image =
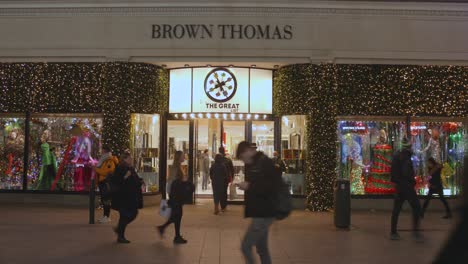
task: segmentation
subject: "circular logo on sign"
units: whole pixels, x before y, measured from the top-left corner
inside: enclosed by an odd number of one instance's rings
[[[216,102],[226,102],[230,100],[235,94],[237,89],[237,82],[234,74],[225,68],[216,68],[208,73],[205,79],[205,92],[208,97],[212,100]]]

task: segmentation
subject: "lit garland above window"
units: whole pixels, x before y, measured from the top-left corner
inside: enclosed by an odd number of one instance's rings
[[[103,143],[109,144],[118,153],[129,147],[130,119],[130,113],[162,113],[167,111],[168,77],[167,71],[155,65],[135,63],[31,63],[1,63],[0,68],[0,88],[2,92],[0,99],[0,112],[9,113],[19,112],[44,113],[104,113]]]
[[[403,66],[381,65],[317,65],[303,64],[283,67],[277,71],[275,75],[273,99],[273,109],[277,115],[308,114],[307,128],[308,138],[306,185],[308,208],[315,211],[323,211],[333,207],[333,183],[336,177],[337,137],[337,129],[336,116],[399,116],[413,115],[428,116],[454,116],[467,117],[468,87],[468,67],[444,66]]]

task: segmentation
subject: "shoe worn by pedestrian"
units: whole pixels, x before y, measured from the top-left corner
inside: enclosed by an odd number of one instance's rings
[[[276,216],[276,196],[279,191],[279,187],[282,180],[280,174],[276,173],[273,161],[261,152],[257,152],[255,148],[252,147],[250,143],[244,141],[239,144],[237,151],[237,157],[245,163],[246,173],[246,181],[238,184],[239,188],[245,191],[245,217],[253,219],[246,232],[241,245],[242,252],[247,264],[254,263],[254,259],[252,249],[255,246],[262,264],[271,264],[271,259],[268,244],[268,237],[269,229]]]
[[[185,159],[182,151],[176,151],[173,164],[169,175],[172,180],[170,185],[168,205],[170,206],[171,210],[171,214],[169,218],[166,223],[162,225],[157,227],[160,236],[162,239],[166,229],[170,224],[174,224],[175,230],[175,237],[173,241],[176,244],[184,244],[188,242],[181,236],[180,232],[181,222],[183,214],[183,205],[188,202],[189,202],[191,198],[194,191],[194,185],[188,181],[188,177],[182,169],[182,163]]]
[[[106,216],[103,216],[102,218],[97,221],[102,224],[111,222],[111,221],[110,217]]]
[[[137,174],[133,167],[133,159],[129,153],[125,153],[120,157],[120,162],[114,173],[113,180],[114,181],[113,185],[118,186],[118,190],[112,197],[112,208],[119,212],[119,219],[117,227],[114,228],[114,231],[117,235],[117,242],[126,244],[131,242],[126,239],[125,234],[126,227],[137,217],[138,212],[143,206],[142,192],[141,188],[142,184],[142,179]]]
[[[396,191],[392,214],[391,221],[391,238],[400,237],[397,233],[397,228],[398,218],[404,202],[408,201],[412,209],[413,221],[413,229],[414,237],[419,239],[421,236],[419,232],[421,209],[417,195],[414,188],[416,183],[415,179],[415,175],[412,163],[411,156],[412,156],[411,145],[405,138],[402,144],[402,149],[395,154],[392,160],[391,171],[391,179],[394,184],[395,182]]]
[[[451,211],[447,202],[444,196],[443,190],[443,186],[441,178],[442,165],[437,162],[432,156],[428,160],[428,170],[431,177],[429,181],[429,191],[425,199],[421,215],[422,219],[424,216],[424,214],[434,193],[438,194],[438,196],[445,208],[446,213],[443,219],[448,219],[452,217]]]

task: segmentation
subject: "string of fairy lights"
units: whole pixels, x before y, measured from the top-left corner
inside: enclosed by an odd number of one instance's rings
[[[0,63],[0,88],[2,92],[0,99],[0,112],[9,113],[23,113],[28,111],[32,113],[103,113],[104,117],[103,136],[103,144],[108,144],[117,154],[129,147],[130,129],[130,113],[160,113],[167,111],[168,93],[168,75],[167,71],[155,65],[134,63]]]
[[[276,72],[275,77],[273,96],[273,108],[276,115],[306,114],[308,118],[307,127],[308,151],[307,149],[306,191],[309,210],[322,211],[333,207],[333,183],[337,175],[336,167],[336,159],[338,151],[337,122],[336,116],[403,116],[410,115],[433,116],[454,116],[467,117],[468,87],[468,67],[448,66],[407,66],[373,65],[316,65],[304,64],[283,67]]]

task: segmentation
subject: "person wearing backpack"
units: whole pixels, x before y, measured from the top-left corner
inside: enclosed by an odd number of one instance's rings
[[[255,263],[252,251],[253,246],[255,246],[262,264],[271,264],[271,258],[268,246],[268,237],[269,229],[278,213],[277,203],[282,181],[280,174],[276,170],[273,161],[262,152],[256,150],[250,143],[243,141],[238,146],[236,156],[246,164],[246,177],[244,182],[237,184],[239,188],[245,191],[245,218],[252,218],[252,221],[246,232],[241,245],[241,249],[247,264]]]
[[[95,170],[97,177],[97,182],[99,189],[101,198],[101,202],[103,206],[103,217],[97,222],[102,223],[107,223],[111,221],[110,216],[111,206],[111,202],[110,191],[106,182],[115,170],[118,163],[118,158],[112,155],[111,149],[106,145],[102,147],[102,155],[97,164]]]
[[[116,168],[112,176],[112,185],[116,190],[116,192],[112,194],[112,208],[118,211],[120,216],[118,224],[114,229],[114,231],[117,235],[117,242],[126,244],[131,242],[125,238],[125,232],[127,225],[136,219],[139,209],[143,208],[142,186],[143,180],[138,175],[133,167],[133,159],[130,154],[130,153],[126,152],[120,157],[120,162]]]

